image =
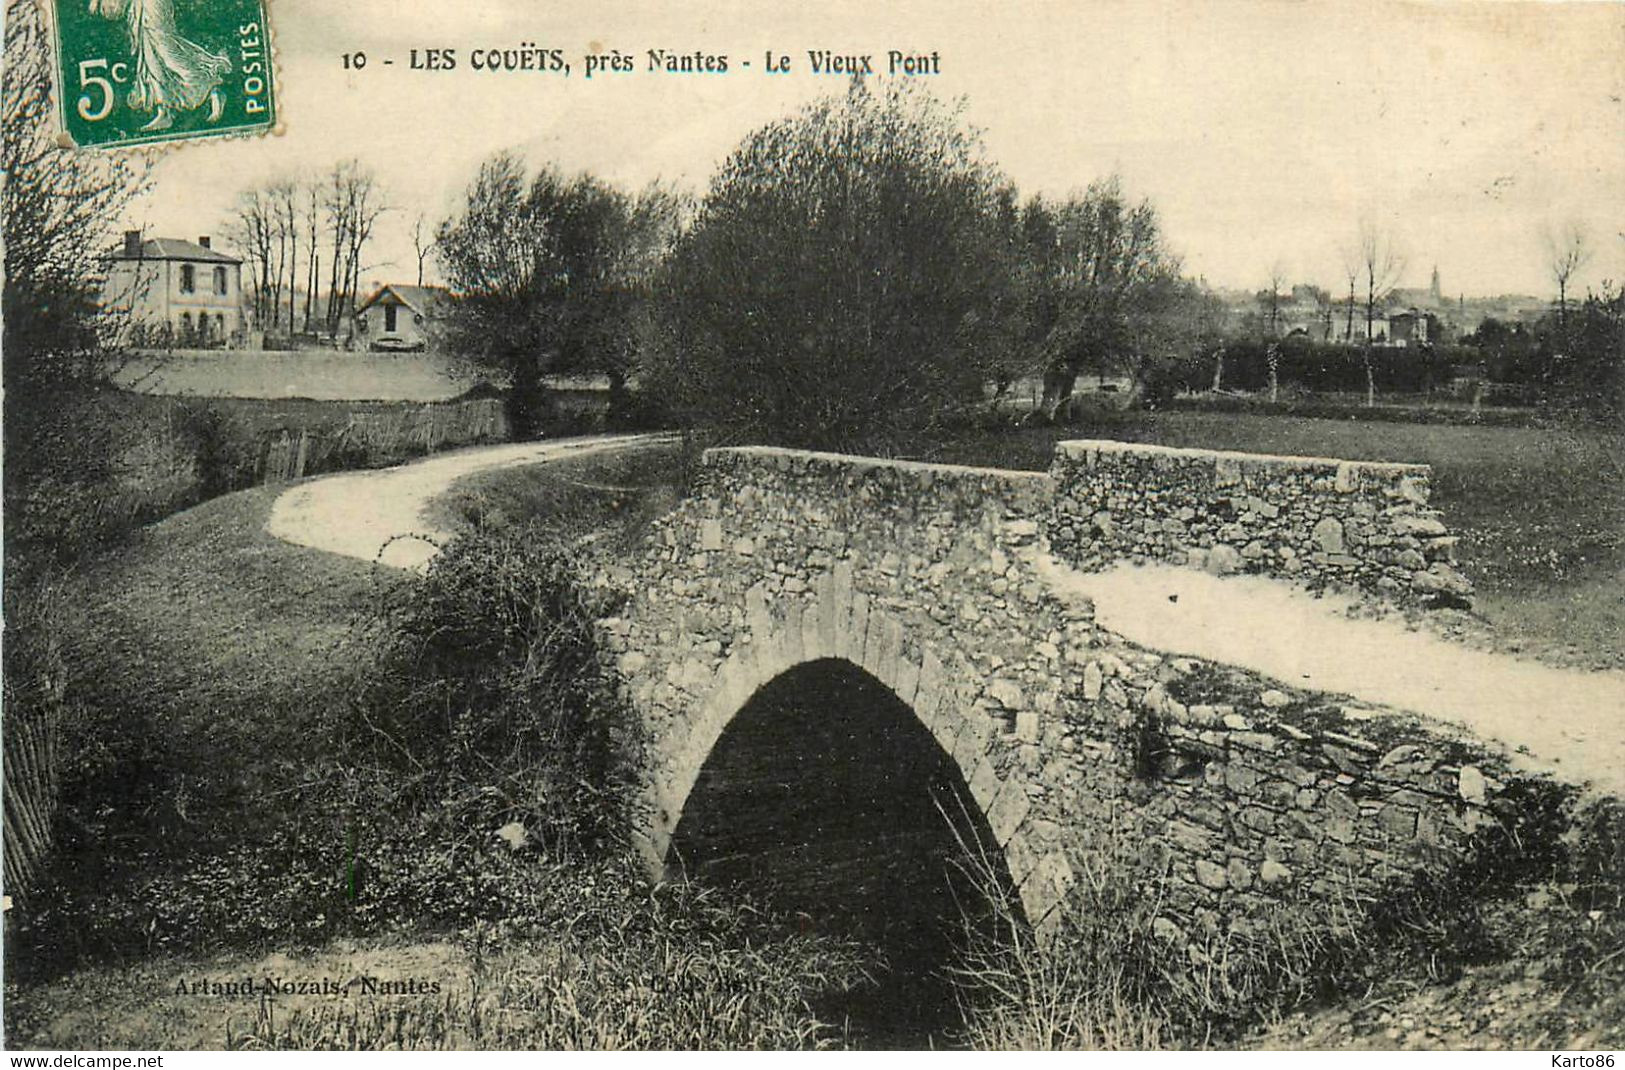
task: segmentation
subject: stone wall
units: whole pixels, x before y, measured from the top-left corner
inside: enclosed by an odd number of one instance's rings
[[[1093,568],[1121,559],[1157,559],[1223,573],[1264,573],[1315,588],[1333,587],[1366,592],[1400,604],[1462,600],[1472,594],[1469,582],[1452,564],[1456,540],[1428,504],[1431,472],[1428,466],[1255,455],[1092,440],[1059,443],[1051,472],[1059,488],[1051,537],[1057,553],[1080,567]]]
[[[1048,927],[1085,868],[1134,884],[1156,912],[1155,932],[1198,955],[1279,922],[1283,905],[1315,917],[1333,909],[1359,910],[1427,872],[1445,872],[1487,844],[1511,845],[1525,798],[1557,788],[1514,769],[1500,750],[1402,714],[1349,708],[1334,697],[1296,692],[1236,669],[1140,649],[1094,624],[1092,605],[1067,593],[1070,566],[1051,554],[1046,530],[1058,489],[1069,495],[1089,463],[1075,446],[1051,476],[760,449],[709,450],[697,491],[654,528],[648,551],[606,578],[628,591],[625,610],[602,625],[632,700],[651,730],[644,851],[657,870],[698,772],[729,721],[761,686],[797,664],[838,657],[864,669],[910,707],[958,768],[1000,848],[1031,921]],[[1419,502],[1383,493],[1426,472],[1397,468],[1390,479],[1361,471],[1352,491],[1301,485],[1295,475],[1270,477],[1306,498],[1345,494],[1378,510],[1373,517],[1429,517]],[[1264,490],[1260,473],[1209,457],[1205,470],[1214,484],[1221,461],[1238,479],[1217,490]],[[1266,470],[1336,480],[1336,471],[1270,461]],[[1205,469],[1175,456],[1170,473],[1190,480]],[[1309,505],[1283,504],[1291,523],[1308,523]]]

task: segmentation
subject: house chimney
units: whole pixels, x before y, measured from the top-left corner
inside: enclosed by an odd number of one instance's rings
[[[124,235],[124,255],[129,258],[137,258],[141,257],[142,241],[142,232],[138,230],[125,230]]]
[[[198,238],[197,244],[206,249],[211,249],[211,240],[209,236],[203,235]]]

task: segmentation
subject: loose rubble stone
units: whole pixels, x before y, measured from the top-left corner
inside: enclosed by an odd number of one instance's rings
[[[1266,886],[1273,886],[1283,884],[1291,881],[1293,876],[1291,869],[1281,862],[1272,859],[1264,861],[1259,870],[1259,881]]]
[[[1205,567],[1208,572],[1217,575],[1229,575],[1240,571],[1243,566],[1243,557],[1233,546],[1221,543],[1208,550],[1205,557]]]

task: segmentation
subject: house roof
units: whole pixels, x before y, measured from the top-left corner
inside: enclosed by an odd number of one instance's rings
[[[399,284],[385,284],[363,302],[356,310],[358,314],[383,301],[386,295],[393,295],[398,302],[407,306],[417,313],[426,316],[431,315],[436,305],[447,298],[449,292],[440,287]]]
[[[113,260],[178,260],[203,261],[227,264],[241,264],[242,260],[184,239],[168,238],[150,238],[142,241],[140,257],[134,257],[127,254],[123,246],[116,247],[110,254]]]

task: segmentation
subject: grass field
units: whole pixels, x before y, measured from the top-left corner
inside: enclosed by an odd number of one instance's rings
[[[359,399],[417,402],[446,400],[469,388],[474,378],[445,358],[430,354],[321,351],[183,350],[167,353],[135,354],[112,374],[115,384],[145,394],[222,398],[314,399],[336,401]]]

